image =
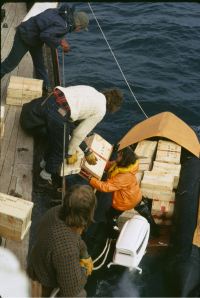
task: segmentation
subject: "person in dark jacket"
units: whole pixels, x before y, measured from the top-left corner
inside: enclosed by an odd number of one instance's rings
[[[32,58],[35,71],[36,78],[44,80],[44,89],[50,89],[50,82],[45,68],[42,48],[44,44],[52,48],[62,47],[63,51],[66,53],[71,49],[65,37],[66,34],[74,31],[87,30],[89,19],[87,14],[81,11],[78,12],[71,8],[66,4],[64,4],[59,8],[48,9],[38,15],[34,16],[23,22],[17,27],[12,48],[7,58],[1,63],[1,79],[6,74],[12,71],[19,63],[25,54],[29,51]]]
[[[64,205],[51,208],[42,218],[38,227],[38,232],[36,236],[36,241],[31,250],[28,260],[27,273],[31,279],[39,282],[42,286],[43,293],[42,296],[48,298],[53,289],[59,288],[59,297],[85,297],[86,293],[84,289],[88,275],[92,274],[93,266],[91,258],[88,254],[86,244],[81,238],[81,234],[93,220],[94,211],[96,206],[96,197],[91,187],[87,185],[77,185],[77,184],[69,188],[65,196]]]

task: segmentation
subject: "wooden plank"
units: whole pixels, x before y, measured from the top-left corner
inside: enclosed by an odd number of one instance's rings
[[[18,134],[19,124],[19,120],[20,110],[17,110],[15,114],[15,118],[13,127],[12,131],[12,135],[10,137],[9,144],[5,157],[1,174],[1,178],[0,185],[1,192],[8,193],[9,186],[13,171],[14,162],[16,151],[17,138]]]
[[[16,3],[7,3],[3,5],[4,10],[5,8],[5,14],[6,12],[5,18],[3,22],[2,24],[1,22],[1,50],[5,45],[5,43],[6,39],[10,33],[11,28],[13,23],[16,16]],[[6,24],[7,24],[8,27],[2,26]]]
[[[13,106],[9,107],[5,105],[5,101],[7,90],[7,86],[9,81],[10,75],[19,75],[25,77],[32,77],[33,69],[32,60],[29,53],[27,53],[16,68],[10,73],[4,76],[4,77],[1,81],[1,97],[2,103],[0,104],[5,106],[5,134],[2,143],[0,169],[0,175],[1,191],[5,193],[9,193],[15,196],[22,196],[31,201],[32,187],[32,177],[33,139],[25,135],[19,126],[19,118],[21,110],[21,107],[15,107]],[[3,41],[1,54],[2,60],[8,55],[12,45],[15,32],[15,28],[22,20],[26,14],[26,2],[20,2],[18,3],[12,3],[5,4],[10,8],[8,10],[10,21],[9,28],[2,32]],[[22,242],[18,242],[6,239],[6,247],[14,253],[20,261],[22,268],[26,269],[26,259],[28,250],[29,238],[28,234]],[[18,150],[18,149],[27,147],[28,151]],[[15,13],[14,19],[13,17],[14,11]]]
[[[2,171],[3,165],[6,159],[6,155],[8,150],[11,139],[12,132],[13,130],[14,122],[13,120],[15,119],[16,107],[10,107],[8,110],[8,112],[5,119],[5,131],[4,136],[2,140],[1,148],[0,169],[0,175],[2,175]]]

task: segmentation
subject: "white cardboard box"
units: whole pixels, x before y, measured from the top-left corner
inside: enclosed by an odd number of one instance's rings
[[[170,174],[174,175],[174,189],[176,189],[178,185],[180,175],[181,165],[182,164],[177,164],[167,163],[155,161],[153,163],[153,167],[152,172],[157,173],[166,174]]]
[[[155,160],[161,162],[171,163],[176,164],[180,164],[180,160],[181,154],[180,152],[173,151],[169,151],[157,150],[156,156]]]
[[[151,212],[153,216],[156,216],[158,218],[171,218],[174,212],[174,201],[167,201],[153,200]]]
[[[161,174],[154,173],[151,171],[145,171],[144,174],[143,178],[141,182],[141,187],[144,188],[162,190],[167,191],[171,191],[173,190],[174,180],[174,176],[169,174],[165,174],[159,175]]]
[[[88,174],[92,175],[99,179],[101,179],[103,175],[105,167],[107,163],[107,162],[110,158],[112,152],[113,146],[109,143],[99,135],[97,134],[93,134],[85,139],[86,142],[88,147],[91,148],[97,159],[97,164],[95,165],[89,165],[85,159],[83,151],[79,148],[78,155],[78,159],[76,163],[72,165],[69,165],[65,164],[64,167],[64,176],[68,175],[80,173],[83,177],[85,172]],[[63,166],[62,166],[60,175],[62,176],[63,174]]]
[[[135,151],[136,155],[140,158],[149,158],[151,161],[152,159],[157,146],[157,141],[144,140],[140,142],[139,142],[136,147]]]
[[[155,200],[168,201],[174,201],[175,199],[175,192],[173,191],[168,191],[155,189],[151,188],[141,187],[141,189],[143,197]]]
[[[23,240],[24,237],[28,231],[30,227],[31,223],[31,217],[33,205],[33,203],[29,201],[2,193],[0,193],[0,236],[10,239],[15,240]]]
[[[159,140],[158,143],[158,148],[156,149],[163,151],[161,150],[166,151],[173,151],[181,153],[181,146],[171,141],[169,141]]]

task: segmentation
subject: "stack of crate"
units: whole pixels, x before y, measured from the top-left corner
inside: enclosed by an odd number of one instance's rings
[[[153,163],[153,167],[151,171],[145,171],[143,178],[141,182],[141,188],[143,196],[153,200],[152,205],[152,214],[158,224],[171,224],[171,219],[173,214],[175,197],[175,191],[178,185],[181,167],[180,161],[181,153],[181,147],[174,142],[168,141],[159,140],[156,155],[155,161]]]
[[[15,76],[11,76],[7,91],[7,93],[6,104],[13,105],[21,106],[25,103],[30,101],[33,99],[38,98],[42,96],[42,92],[43,80],[41,80],[29,78]]]
[[[140,142],[139,142],[135,150],[135,153],[139,159],[139,171],[137,174],[139,184],[143,176],[144,171],[151,170],[153,161],[153,157],[154,157],[157,145],[157,141],[144,140]]]

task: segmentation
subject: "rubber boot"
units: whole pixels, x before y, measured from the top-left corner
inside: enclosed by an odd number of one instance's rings
[[[157,224],[155,222],[152,215],[149,207],[147,202],[142,201],[139,205],[135,207],[135,210],[141,215],[146,218],[150,225],[150,235],[153,237],[159,237],[160,233],[159,232],[159,228]]]

